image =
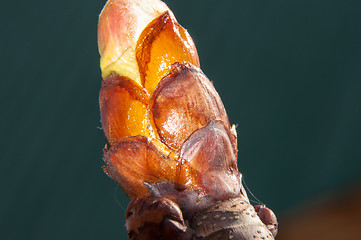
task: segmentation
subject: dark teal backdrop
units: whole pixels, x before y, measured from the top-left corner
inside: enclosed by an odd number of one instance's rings
[[[361,181],[361,1],[276,0],[272,1],[258,0],[196,0],[168,0],[168,4],[173,10],[179,22],[188,29],[198,47],[202,69],[214,83],[225,105],[232,123],[238,124],[239,165],[248,186],[259,199],[269,205],[282,218],[283,214],[324,194],[332,193]],[[1,11],[1,109],[0,128],[1,132],[0,203],[0,239],[125,239],[124,214],[128,201],[120,189],[102,171],[102,148],[105,142],[101,128],[98,106],[98,94],[101,81],[97,48],[97,17],[105,1],[37,0],[3,1]]]

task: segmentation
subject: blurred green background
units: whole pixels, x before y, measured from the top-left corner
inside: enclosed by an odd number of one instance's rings
[[[209,0],[168,0],[167,3],[183,26],[188,29],[198,48],[202,69],[214,83],[226,107],[231,123],[238,124],[239,166],[248,186],[255,195],[273,209],[280,218],[292,210],[325,194],[335,193],[361,181],[361,1],[277,0],[273,1],[225,0],[221,1]],[[97,17],[106,1],[58,1],[46,0],[31,1],[20,0],[2,2],[1,21],[2,33],[0,50],[1,62],[1,110],[0,128],[1,132],[0,203],[0,239],[125,239],[124,214],[128,201],[120,189],[102,171],[102,149],[105,143],[101,127],[98,106],[98,96],[101,80],[97,47]]]

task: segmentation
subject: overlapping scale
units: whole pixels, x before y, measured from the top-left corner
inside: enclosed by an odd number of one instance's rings
[[[149,125],[147,105],[149,100],[149,96],[146,91],[139,87],[132,81],[125,77],[121,77],[118,75],[112,75],[102,82],[102,87],[100,92],[99,101],[101,113],[101,119],[104,132],[109,143],[113,145],[118,139],[129,136],[142,135],[149,135]]]
[[[212,120],[218,120],[229,126],[228,118],[220,98],[218,94],[211,83],[201,70],[188,65],[174,64],[171,73],[166,76],[158,85],[150,100],[150,109],[151,123],[159,137],[168,147],[175,151],[179,150],[183,143],[194,131],[207,125]]]
[[[161,79],[170,72],[172,64],[176,63],[189,64],[199,67],[199,61],[197,51],[192,39],[186,30],[176,22],[169,12],[166,12],[148,24],[141,34],[137,42],[136,53],[136,57],[139,67],[142,83],[146,90],[151,93],[155,88]]]

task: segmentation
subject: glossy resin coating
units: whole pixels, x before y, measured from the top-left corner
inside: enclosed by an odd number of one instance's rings
[[[252,207],[241,184],[241,176],[237,166],[237,139],[235,128],[230,125],[224,106],[213,85],[201,70],[195,45],[186,30],[178,24],[173,14],[163,2],[156,0],[109,0],[103,10],[99,19],[98,40],[103,80],[99,98],[102,125],[108,143],[104,150],[105,172],[119,184],[132,201],[128,207],[126,226],[130,239],[273,239],[278,225],[275,218],[270,217],[273,213],[264,206]]]

